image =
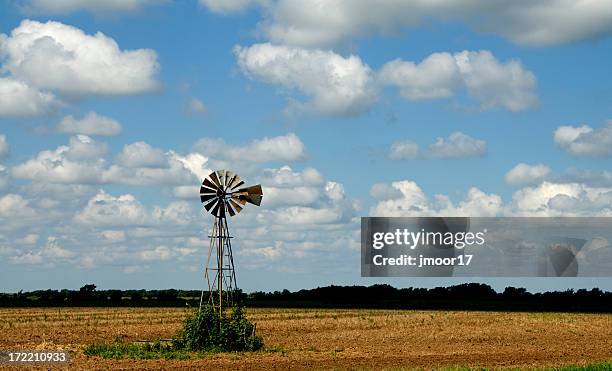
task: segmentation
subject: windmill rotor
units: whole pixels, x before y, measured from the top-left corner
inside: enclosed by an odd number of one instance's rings
[[[226,215],[226,211],[232,217],[241,212],[245,204],[249,203],[260,207],[263,196],[262,188],[260,184],[252,186],[239,188],[245,183],[238,174],[231,172],[233,171],[219,170],[211,173],[205,178],[200,187],[200,199],[203,204],[206,211],[211,213],[216,217],[222,217]]]

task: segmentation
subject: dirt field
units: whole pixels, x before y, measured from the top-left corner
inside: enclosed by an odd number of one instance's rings
[[[220,354],[196,360],[111,360],[84,356],[81,350],[87,344],[103,340],[110,341],[119,336],[128,341],[171,337],[179,327],[186,311],[179,309],[143,308],[36,308],[32,309],[0,309],[0,350],[47,349],[73,351],[71,368],[102,369],[135,368],[264,369],[363,369],[434,368],[464,366],[496,368],[513,367],[529,368],[591,363],[612,360],[612,314],[598,314],[410,311],[370,310],[333,310],[253,309],[248,311],[249,318],[256,322],[258,331],[264,338],[267,350],[249,354]]]

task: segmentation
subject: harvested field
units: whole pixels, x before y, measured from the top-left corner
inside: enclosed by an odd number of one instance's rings
[[[472,312],[453,311],[274,309],[248,309],[248,317],[257,323],[258,333],[264,337],[266,350],[255,353],[204,355],[202,359],[188,360],[113,360],[83,356],[82,349],[93,342],[110,341],[118,337],[128,341],[168,338],[174,336],[186,313],[182,308],[2,308],[0,312],[0,350],[68,350],[72,352],[71,367],[92,369],[143,368],[256,369],[325,369],[438,368],[455,367],[522,368],[545,367],[612,361],[612,314]]]

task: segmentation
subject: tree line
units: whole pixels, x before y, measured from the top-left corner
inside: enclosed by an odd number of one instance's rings
[[[411,309],[480,310],[611,312],[612,312],[612,292],[605,292],[597,288],[589,290],[585,289],[531,293],[524,288],[508,287],[499,293],[488,285],[477,283],[467,283],[446,287],[424,288],[397,288],[384,284],[368,286],[329,286],[295,291],[253,292],[248,294],[238,290],[235,295],[239,302],[250,307],[334,308]],[[27,292],[20,291],[16,293],[0,293],[0,307],[89,306],[110,306],[193,307],[199,305],[201,291],[172,289],[156,290],[98,290],[94,284],[88,284],[77,290],[39,290]],[[205,291],[204,298],[209,295]]]

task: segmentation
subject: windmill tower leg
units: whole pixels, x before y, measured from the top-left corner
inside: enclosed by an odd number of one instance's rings
[[[236,303],[235,290],[238,289],[235,270],[234,268],[233,253],[231,243],[232,238],[229,234],[229,230],[226,218],[224,220],[224,224],[226,233],[228,237],[225,241],[226,245],[225,246],[226,256],[228,264],[228,288],[231,293],[229,297],[229,305],[232,306]]]
[[[209,236],[209,246],[205,269],[204,277],[208,287],[207,296],[207,304],[213,306],[211,307],[216,308],[215,301],[213,294],[217,289],[217,280],[218,276],[216,266],[217,268],[217,264],[213,265],[211,263],[211,258],[215,257],[216,259],[217,253],[217,245],[218,225],[215,219],[211,232]],[[203,289],[201,293],[199,310],[201,310],[204,303],[205,290]]]

